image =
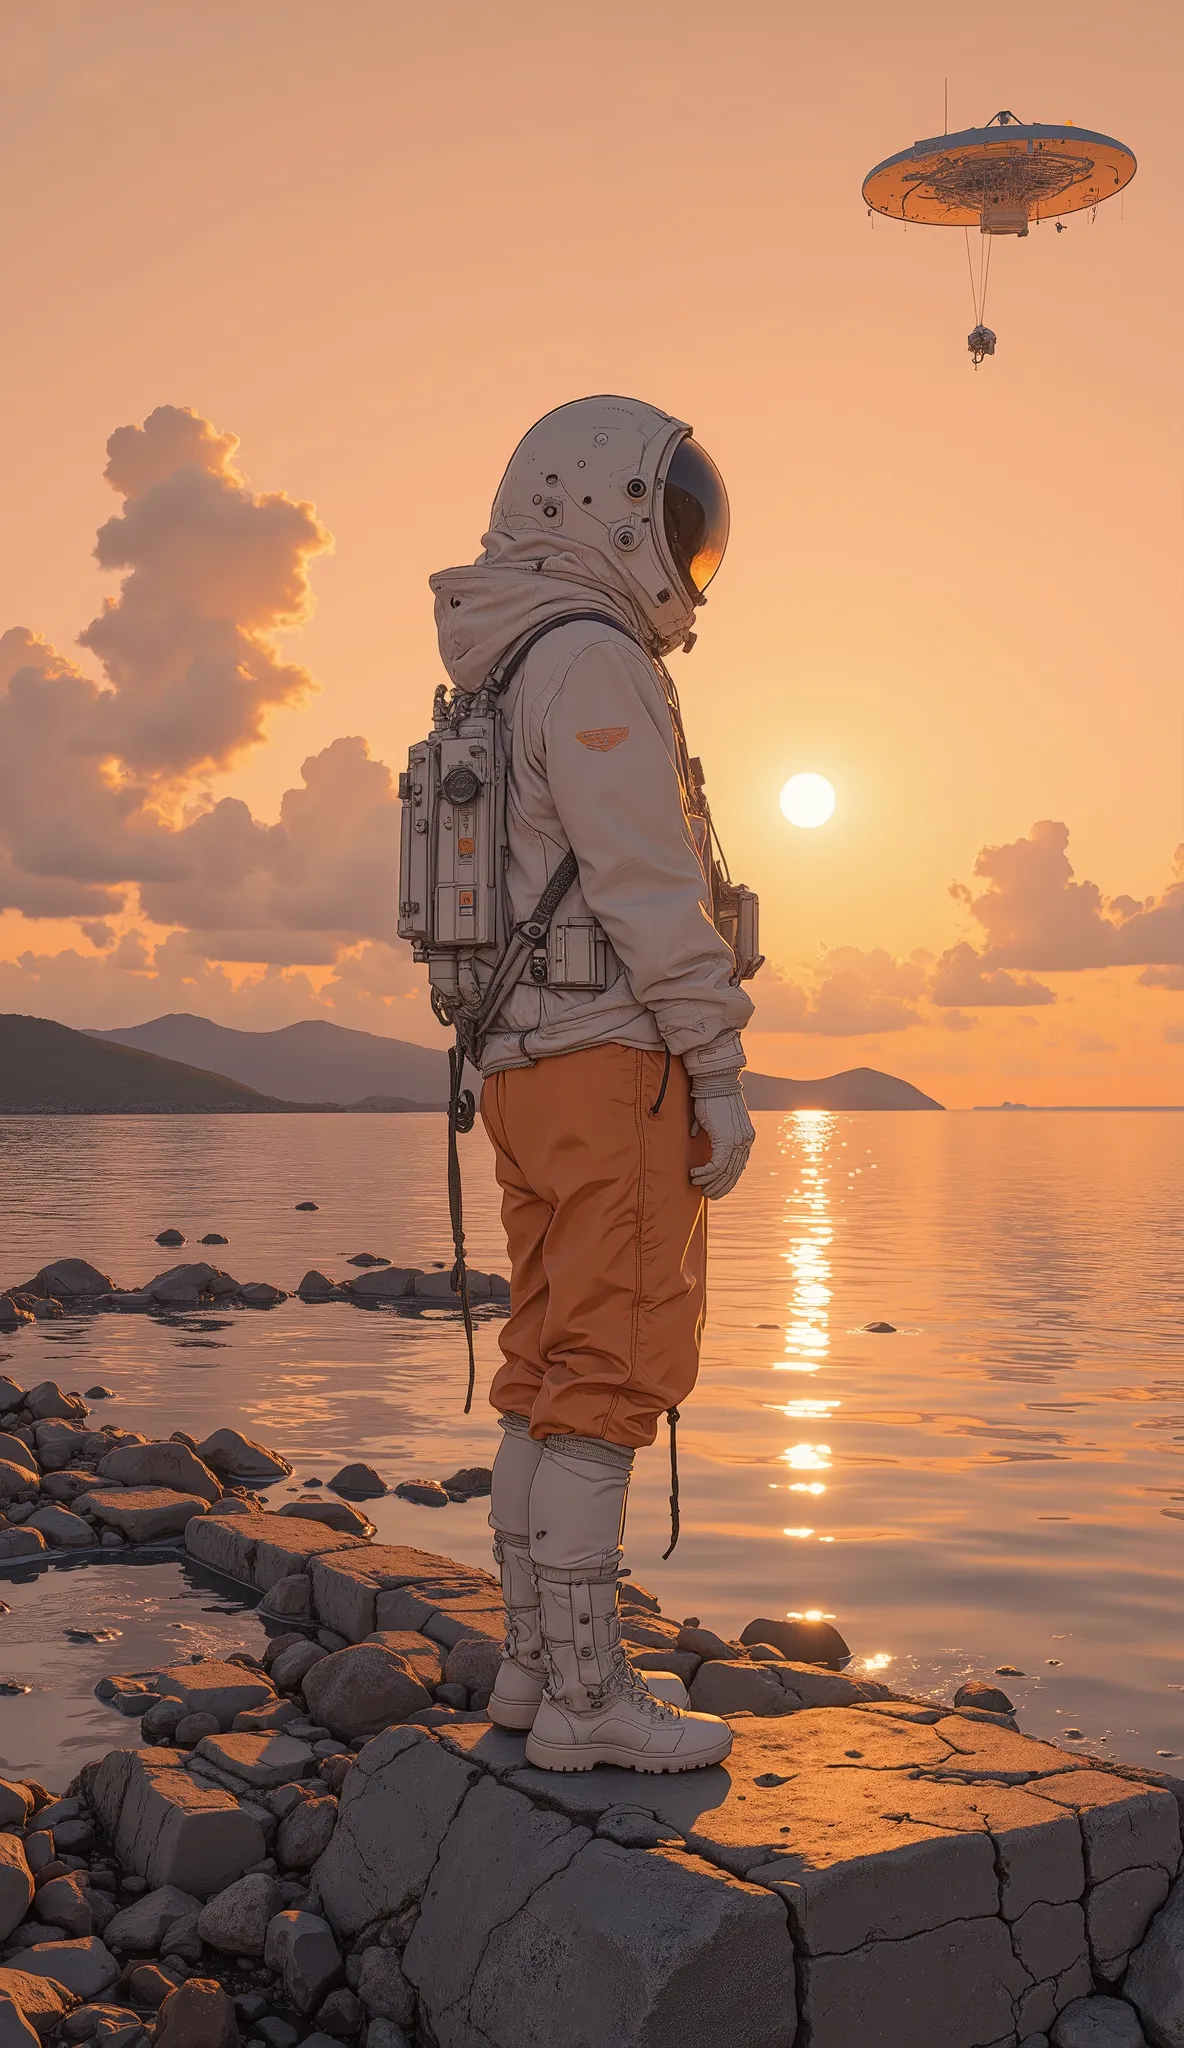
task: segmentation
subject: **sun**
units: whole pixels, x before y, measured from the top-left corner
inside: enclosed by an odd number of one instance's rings
[[[804,772],[792,776],[784,785],[780,794],[780,808],[788,821],[799,828],[812,829],[825,824],[833,815],[836,804],[835,790],[826,778],[816,773]]]

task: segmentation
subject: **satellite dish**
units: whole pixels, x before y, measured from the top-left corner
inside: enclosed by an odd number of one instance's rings
[[[969,228],[978,226],[982,238],[977,285],[970,261],[976,326],[967,341],[976,366],[993,351],[996,337],[983,321],[992,241],[1003,234],[1026,238],[1031,223],[1095,207],[1124,189],[1136,173],[1135,153],[1113,138],[1069,124],[1025,124],[1005,109],[984,127],[922,140],[873,168],[861,189],[868,210],[915,225],[963,228],[969,249]]]

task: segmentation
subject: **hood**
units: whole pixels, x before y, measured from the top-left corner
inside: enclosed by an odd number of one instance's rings
[[[612,563],[591,548],[572,548],[543,533],[517,536],[495,530],[484,536],[484,553],[475,564],[439,571],[431,577],[440,655],[453,684],[465,693],[479,689],[503,654],[538,625],[570,611],[602,610],[617,618],[645,645],[651,645],[653,634],[640,608]]]

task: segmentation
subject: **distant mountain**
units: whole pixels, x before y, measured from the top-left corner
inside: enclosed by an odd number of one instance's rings
[[[96,1042],[93,1037],[44,1019],[10,1014],[0,1015],[0,1114],[187,1112],[268,1112],[285,1106],[233,1080],[134,1049]]]
[[[859,1111],[944,1110],[944,1106],[906,1081],[863,1066],[809,1083],[754,1073],[745,1074],[745,1095],[750,1109],[786,1110],[819,1109],[834,1111]]]
[[[361,1110],[384,1111],[442,1106],[448,1097],[447,1055],[399,1040],[342,1027],[325,1020],[310,1020],[265,1033],[231,1029],[194,1015],[173,1013],[131,1028],[86,1034],[97,1039],[184,1061],[294,1103],[324,1106],[336,1104]],[[749,1072],[744,1081],[750,1108],[777,1110],[812,1108],[835,1110],[940,1110],[943,1106],[908,1083],[868,1068],[859,1068],[811,1083]]]
[[[445,1053],[315,1019],[271,1031],[253,1032],[224,1027],[199,1016],[181,1013],[162,1016],[137,1027],[91,1032],[87,1036],[193,1065],[292,1103],[360,1105],[368,1098],[382,1098],[381,1107],[438,1107],[447,1101],[448,1067]]]

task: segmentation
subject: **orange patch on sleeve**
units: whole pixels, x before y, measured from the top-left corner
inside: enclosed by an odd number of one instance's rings
[[[578,732],[576,736],[580,744],[591,750],[603,752],[610,751],[627,739],[630,731],[630,727],[611,727]]]

